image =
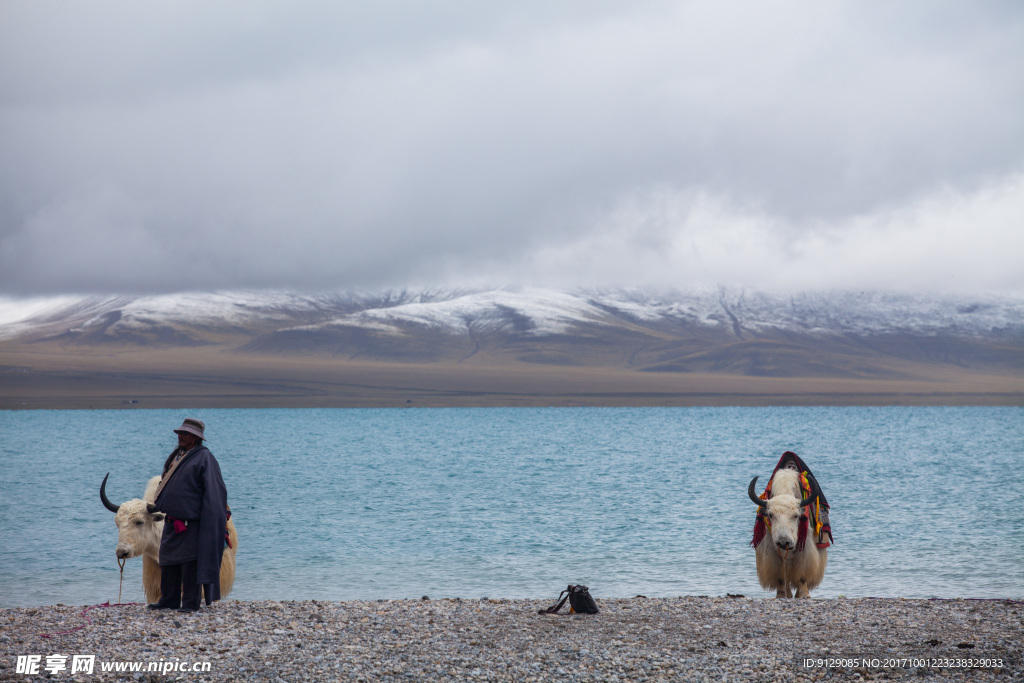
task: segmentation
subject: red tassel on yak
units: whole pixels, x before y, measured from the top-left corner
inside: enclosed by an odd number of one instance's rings
[[[758,515],[756,518],[753,534],[753,538],[750,545],[755,548],[758,546],[763,539],[766,533],[766,527],[762,516]]]
[[[796,551],[801,553],[804,549],[808,533],[808,517],[805,515],[800,518]]]

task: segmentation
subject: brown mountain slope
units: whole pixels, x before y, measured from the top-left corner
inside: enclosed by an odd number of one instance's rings
[[[681,305],[666,315],[632,314],[627,304],[566,303],[575,318],[559,312],[547,322],[504,303],[458,309],[440,325],[433,304],[403,293],[392,298],[317,300],[297,308],[264,306],[257,315],[158,315],[114,301],[86,301],[62,316],[54,314],[0,337],[0,408],[63,407],[538,405],[981,404],[1024,405],[1024,336],[1018,327],[965,332],[955,327],[876,325],[830,321],[854,315],[841,307],[773,325],[733,302],[700,315]],[[251,312],[252,302],[231,300],[227,309]],[[970,321],[971,311],[952,311],[948,319]],[[780,308],[782,318],[797,314]]]

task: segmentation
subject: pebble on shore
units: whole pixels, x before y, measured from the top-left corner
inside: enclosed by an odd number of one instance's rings
[[[130,681],[211,680],[300,681],[418,681],[422,680],[509,681],[573,680],[586,681],[792,681],[893,679],[937,681],[1024,681],[1024,603],[1008,600],[813,599],[809,600],[733,597],[598,599],[600,614],[587,615],[537,614],[554,600],[424,599],[329,602],[223,601],[193,614],[150,611],[138,604],[94,607],[55,606],[0,609],[0,680]],[[71,655],[95,655],[94,673],[70,672]],[[41,655],[36,675],[17,672],[18,657]],[[102,672],[102,663],[142,663],[142,672]],[[208,671],[146,672],[151,661],[164,669],[208,663]],[[56,654],[68,655],[66,669],[46,672],[47,657]]]

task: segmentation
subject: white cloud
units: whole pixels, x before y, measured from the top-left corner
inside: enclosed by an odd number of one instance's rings
[[[797,1],[767,4],[753,2],[519,3],[509,7],[451,3],[307,4],[286,7],[264,2],[157,6],[108,1],[56,12],[43,1],[3,4],[0,29],[0,291],[22,293],[233,287],[374,287],[504,277],[511,281],[690,278],[716,282],[850,284],[877,278],[897,287],[947,286],[954,253],[966,282],[1017,287],[1013,269],[962,231],[1008,240],[1024,156],[1024,11],[1005,3],[911,2],[893,6]],[[959,210],[964,221],[938,220]]]
[[[633,196],[614,209],[597,230],[580,239],[542,248],[529,256],[531,276],[557,284],[638,284],[679,287],[721,283],[788,290],[859,288],[904,291],[1003,290],[1024,291],[1024,175],[1016,174],[967,193],[947,188],[898,206],[833,221],[794,222],[730,205],[729,200],[701,191],[674,191],[662,188]]]

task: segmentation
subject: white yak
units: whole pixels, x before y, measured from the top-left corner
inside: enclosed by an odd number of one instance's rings
[[[143,557],[143,581],[147,602],[152,603],[158,602],[161,596],[161,572],[159,564],[159,549],[165,515],[153,505],[161,476],[155,476],[149,481],[143,498],[129,500],[119,505],[112,504],[104,493],[109,472],[101,484],[100,497],[105,507],[115,513],[115,522],[119,530],[116,556],[120,560],[139,556]],[[220,572],[220,592],[222,599],[230,592],[234,583],[237,545],[237,533],[233,522],[230,518],[226,524],[230,546],[223,550]]]
[[[806,531],[811,522],[807,519],[808,507],[816,500],[820,490],[813,477],[808,477],[812,490],[808,499],[802,500],[803,492],[799,482],[799,473],[790,469],[778,469],[771,483],[771,496],[766,502],[755,495],[756,476],[749,484],[748,496],[761,508],[769,529],[755,549],[758,579],[764,590],[776,589],[776,598],[791,598],[794,590],[796,598],[810,598],[809,592],[822,582],[827,562],[827,549],[816,547],[813,531]],[[800,542],[800,524],[805,525],[804,542]]]

